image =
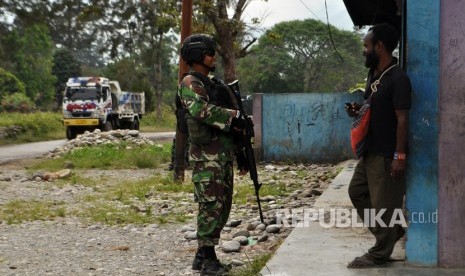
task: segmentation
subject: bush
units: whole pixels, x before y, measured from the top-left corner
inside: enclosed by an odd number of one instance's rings
[[[31,99],[29,98],[24,94],[18,93],[13,93],[15,94],[7,95],[3,96],[2,101],[1,99],[0,111],[11,112],[29,113],[35,109],[35,105]]]
[[[162,118],[160,119],[157,118],[156,112],[146,113],[141,120],[141,127],[142,131],[175,131],[176,127],[176,119],[175,112],[172,107],[166,104],[162,104]]]
[[[9,72],[1,68],[0,69],[0,99],[1,101],[4,96],[9,95],[16,93],[23,94],[25,95],[25,86],[16,76]]]
[[[62,117],[62,113],[44,112],[22,113],[16,112],[10,113],[4,112],[0,114],[0,128],[9,128],[16,127],[22,130],[18,135],[18,137],[14,137],[14,139],[0,139],[0,145],[4,144],[29,142],[50,140],[51,139],[63,139],[65,132],[61,121]]]

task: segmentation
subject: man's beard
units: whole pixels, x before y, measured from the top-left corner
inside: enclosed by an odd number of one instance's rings
[[[209,66],[203,63],[201,65],[209,70],[209,72],[213,72],[212,73],[216,71],[216,66]]]
[[[370,51],[372,52],[366,53],[365,58],[365,67],[372,69],[374,69],[378,66],[379,62],[379,57],[374,50]]]

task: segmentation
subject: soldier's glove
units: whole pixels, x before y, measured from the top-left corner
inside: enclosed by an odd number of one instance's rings
[[[231,122],[230,129],[236,129],[241,130],[245,128],[246,126],[246,121],[244,119],[240,118],[233,118]]]
[[[243,171],[248,172],[249,170],[249,164],[247,159],[243,150],[242,150],[234,155],[236,155],[236,160],[238,168],[239,171]]]

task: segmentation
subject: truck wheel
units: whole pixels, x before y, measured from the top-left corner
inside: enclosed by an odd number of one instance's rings
[[[104,126],[103,131],[111,131],[113,128],[112,123],[109,121],[107,121]]]
[[[130,129],[137,130],[139,130],[140,126],[139,128],[139,122],[138,120],[134,120],[131,124],[131,125]]]
[[[66,138],[69,140],[75,139],[77,135],[76,134],[76,130],[72,127],[66,127]]]

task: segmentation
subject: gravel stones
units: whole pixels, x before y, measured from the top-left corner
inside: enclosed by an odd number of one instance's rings
[[[196,225],[196,211],[198,207],[191,193],[170,193],[152,192],[146,194],[144,200],[133,199],[126,207],[144,214],[150,209],[153,215],[177,213],[191,214],[184,223],[149,224],[112,226],[101,223],[83,221],[69,214],[50,221],[33,221],[9,226],[5,221],[0,221],[0,275],[199,275],[191,269],[192,260],[197,248]],[[221,234],[220,245],[215,249],[222,262],[237,266],[248,265],[255,257],[276,250],[292,229],[276,225],[276,214],[282,209],[287,209],[297,205],[311,207],[317,196],[305,197],[300,194],[313,189],[323,192],[337,167],[328,165],[300,165],[302,167],[273,164],[273,170],[266,171],[263,164],[259,164],[258,168],[261,182],[265,185],[284,185],[289,194],[272,195],[263,195],[262,204],[266,224],[260,223],[254,194],[248,202],[233,205],[227,228]],[[30,178],[30,174],[23,168],[0,167],[0,208],[10,201],[17,200],[33,201],[38,200],[59,202],[67,206],[68,210],[78,210],[88,204],[83,199],[122,181],[140,180],[149,178],[156,174],[166,174],[171,173],[158,169],[94,170],[72,170],[73,175],[85,175],[85,179],[98,179],[98,185],[86,186],[81,183],[74,183],[67,178],[53,182],[42,182],[40,186]],[[250,178],[235,175],[235,186],[251,185]],[[107,199],[101,198],[101,204],[116,202],[115,198]],[[325,175],[329,179],[323,182],[317,175]],[[290,173],[299,170],[298,177]],[[181,185],[193,185],[188,180]],[[191,171],[186,171],[187,180]],[[294,197],[288,197],[293,193]]]
[[[143,135],[137,130],[126,130],[128,129],[120,130],[122,129],[112,130],[107,132],[103,132],[99,129],[96,129],[92,132],[86,131],[82,134],[78,135],[75,139],[70,140],[63,146],[45,155],[45,157],[54,158],[59,156],[66,152],[71,151],[75,149],[86,147],[91,147],[96,145],[105,144],[118,144],[122,142],[126,142],[130,145],[138,146],[143,145],[154,145],[154,142],[149,139]]]

